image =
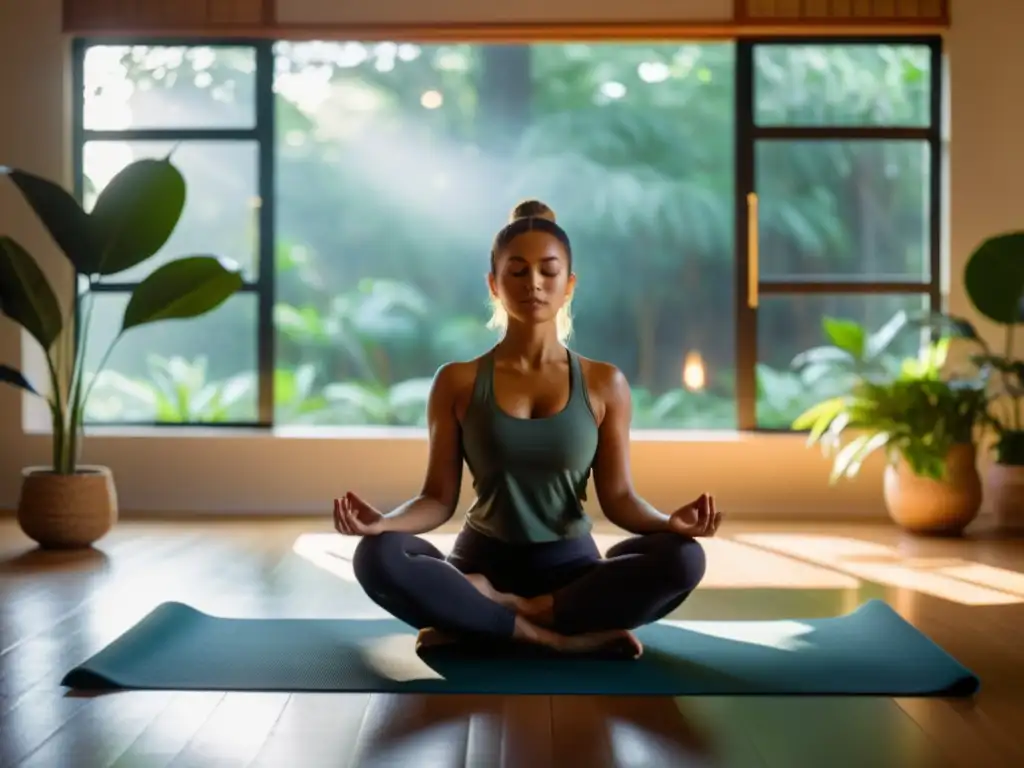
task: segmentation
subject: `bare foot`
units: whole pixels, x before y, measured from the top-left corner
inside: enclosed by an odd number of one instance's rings
[[[419,630],[415,647],[417,651],[433,647],[445,645],[450,645],[458,642],[458,637],[454,635],[446,633],[431,627]]]
[[[614,659],[637,659],[642,655],[643,647],[639,640],[628,630],[615,630],[569,635],[562,635],[531,623],[521,617],[517,617],[514,637],[521,642],[544,647],[561,654],[572,655],[586,655]],[[459,636],[430,627],[419,630],[415,648],[417,652],[437,647],[454,645],[460,641]]]
[[[643,646],[633,633],[626,630],[612,630],[574,635],[568,635],[562,636],[559,642],[560,650],[568,654],[578,654],[597,655],[608,658],[627,659],[637,659],[643,654]]]
[[[607,658],[628,659],[638,659],[643,651],[642,643],[628,630],[616,630],[569,635],[560,634],[532,622],[522,616],[517,616],[513,636],[517,641],[540,645],[556,652],[568,655],[595,655]]]
[[[554,623],[554,597],[549,594],[530,598],[519,598],[517,611],[531,622],[544,627],[551,627]]]
[[[484,596],[493,601],[516,612],[533,623],[542,626],[550,626],[554,621],[553,608],[554,600],[552,595],[543,595],[531,598],[525,598],[509,593],[499,592],[483,574],[466,574],[465,578]]]
[[[489,599],[503,606],[519,612],[521,598],[512,594],[499,592],[483,574],[464,574],[466,579],[473,585],[476,590]]]

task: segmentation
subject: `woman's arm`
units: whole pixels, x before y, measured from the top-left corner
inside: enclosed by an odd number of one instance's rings
[[[423,485],[419,495],[401,505],[384,516],[382,530],[420,534],[436,529],[451,519],[458,504],[463,468],[460,427],[454,408],[459,378],[455,363],[441,367],[434,378],[427,406],[429,445],[428,467]]]
[[[605,364],[595,367],[595,388],[601,395],[604,411],[599,430],[599,441],[594,468],[594,480],[598,498],[603,512],[610,522],[634,534],[644,534],[669,530],[669,516],[660,512],[637,495],[633,488],[630,467],[631,392],[626,378],[616,367]]]

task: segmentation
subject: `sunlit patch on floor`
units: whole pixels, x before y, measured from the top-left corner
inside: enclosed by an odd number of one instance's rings
[[[749,622],[685,621],[663,620],[663,624],[679,627],[688,631],[727,640],[786,651],[795,651],[810,648],[812,644],[802,638],[813,631],[813,627],[803,622],[788,620]]]
[[[352,556],[354,549],[355,540],[333,534],[302,534],[295,541],[292,548],[293,552],[307,561],[347,581],[356,582],[352,564]]]
[[[441,680],[442,676],[422,660],[417,654],[415,649],[416,637],[410,634],[396,634],[378,638],[363,647],[363,657],[368,666],[387,679],[402,682],[436,679]]]
[[[894,547],[849,537],[820,535],[765,534],[739,534],[733,537],[737,541],[802,560],[812,564],[819,564],[859,578],[891,587],[906,589],[966,605],[978,606],[1019,604],[1024,602],[1024,574],[956,558],[930,558],[904,554]]]
[[[953,560],[937,568],[934,572],[953,578],[1016,595],[1024,600],[1024,574],[993,566],[961,560]]]
[[[644,766],[655,765],[667,754],[671,754],[681,761],[678,765],[684,765],[688,768],[712,768],[713,763],[710,755],[702,754],[691,745],[680,745],[678,738],[673,740],[634,723],[615,717],[607,717],[606,724],[608,735],[608,741],[617,765],[630,766]]]

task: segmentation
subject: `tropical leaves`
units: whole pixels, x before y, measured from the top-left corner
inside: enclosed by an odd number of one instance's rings
[[[53,467],[57,473],[74,474],[77,465],[77,444],[89,395],[118,340],[129,330],[164,320],[194,318],[212,311],[243,286],[239,269],[212,256],[193,256],[168,263],[151,273],[131,294],[118,335],[103,354],[97,371],[87,379],[84,360],[94,299],[90,289],[73,297],[84,310],[79,333],[65,333],[72,325],[64,318],[55,292],[34,258],[11,237],[0,237],[0,312],[24,328],[44,349],[50,375],[50,388],[46,398],[51,411],[53,431]],[[99,277],[115,274],[145,262],[163,248],[175,228],[184,208],[186,184],[169,157],[139,160],[122,169],[101,192],[91,213],[87,213],[68,191],[52,181],[23,170],[2,168],[0,172],[9,178],[89,289]],[[17,370],[6,366],[0,369],[0,380],[38,395],[38,390]]]

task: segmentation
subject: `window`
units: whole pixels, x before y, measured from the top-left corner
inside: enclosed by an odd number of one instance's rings
[[[90,374],[120,326],[121,315],[131,291],[160,262],[191,254],[212,253],[235,260],[244,270],[246,287],[215,311],[194,321],[167,321],[129,332],[116,346],[87,403],[86,418],[91,423],[171,423],[272,424],[272,386],[259,371],[272,369],[273,338],[260,330],[272,328],[273,292],[273,235],[262,200],[270,198],[268,167],[272,169],[272,111],[268,109],[270,69],[260,59],[269,59],[269,52],[241,41],[220,44],[78,45],[77,87],[83,98],[76,104],[80,135],[75,147],[78,192],[87,210],[108,181],[126,165],[140,158],[171,155],[188,183],[186,204],[179,225],[160,253],[139,267],[108,278],[95,287],[85,359]]]
[[[132,159],[172,149],[189,185],[189,202],[166,254],[212,251],[240,262],[249,281],[244,291],[206,319],[154,326],[121,343],[88,406],[90,422],[367,426],[422,426],[430,379],[442,362],[473,357],[493,344],[485,280],[490,241],[518,199],[537,196],[551,205],[575,242],[574,349],[621,366],[634,388],[634,428],[688,429],[785,428],[808,400],[788,367],[795,353],[819,343],[821,317],[835,313],[879,326],[897,309],[938,300],[937,43],[912,41],[578,43],[504,45],[326,42],[78,43],[80,193],[86,205],[112,174]],[[94,319],[97,337],[112,331],[127,290],[141,275],[125,273],[102,285]],[[760,254],[755,275],[748,247],[756,240]]]
[[[739,124],[737,148],[738,187],[747,192],[744,217],[738,217],[738,242],[756,243],[758,260],[738,256],[739,287],[744,299],[737,303],[740,384],[737,404],[741,427],[785,430],[797,415],[829,392],[806,387],[786,368],[798,352],[822,343],[821,321],[828,315],[853,319],[872,329],[880,328],[896,311],[939,307],[941,274],[939,213],[941,142],[940,49],[936,41],[808,41],[778,39],[749,42],[739,48],[739,111],[749,116]],[[899,353],[914,354],[911,338]]]

